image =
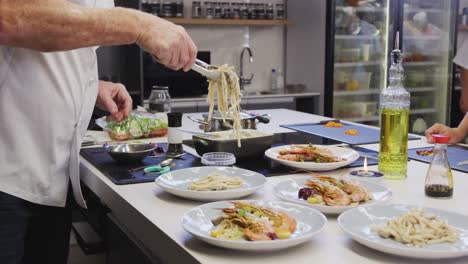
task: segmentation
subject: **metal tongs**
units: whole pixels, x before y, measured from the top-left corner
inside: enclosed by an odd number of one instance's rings
[[[206,63],[200,60],[196,59],[195,63],[192,65],[191,69],[210,79],[214,80],[218,80],[222,77],[221,76],[220,72],[213,70],[217,68],[217,67]]]

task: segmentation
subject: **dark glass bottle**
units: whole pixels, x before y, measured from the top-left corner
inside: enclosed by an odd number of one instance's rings
[[[433,158],[427,172],[425,183],[425,194],[428,196],[438,198],[447,198],[452,197],[453,193],[453,178],[447,155],[447,145],[450,140],[450,136],[446,135],[438,134],[433,134],[432,136],[435,141]]]

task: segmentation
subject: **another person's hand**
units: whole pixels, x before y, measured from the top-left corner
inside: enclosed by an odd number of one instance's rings
[[[103,81],[99,81],[98,88],[98,94],[96,102],[96,106],[101,109],[110,113],[109,120],[116,121],[120,121],[128,117],[132,109],[132,99],[126,89],[125,86],[120,83],[115,83]]]
[[[155,60],[167,67],[174,70],[181,70],[188,71],[194,63],[197,55],[197,49],[193,41],[189,36],[183,27],[174,24],[170,22],[155,16],[147,16],[148,21],[147,28],[140,36],[137,40],[137,44],[147,51],[153,56]]]
[[[463,130],[462,132],[460,128],[451,128],[447,126],[437,123],[425,131],[425,135],[428,143],[433,143],[435,142],[432,136],[432,134],[444,134],[452,136],[449,143],[457,143],[464,139],[464,135]]]

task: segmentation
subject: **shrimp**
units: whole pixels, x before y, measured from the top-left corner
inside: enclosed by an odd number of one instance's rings
[[[350,198],[352,202],[359,202],[368,200],[372,199],[372,195],[368,192],[366,188],[361,185],[360,184],[353,181],[349,181],[343,180],[343,190],[347,193]]]
[[[259,218],[256,220],[261,220],[265,221],[265,218],[261,217],[258,217],[259,215],[267,218],[271,224],[263,227],[263,232],[268,234],[274,232],[288,231],[291,233],[295,231],[297,224],[296,220],[292,217],[286,213],[282,211],[276,211],[269,209],[260,207],[250,204],[239,202],[232,202],[236,208],[244,208],[248,207],[252,210],[252,214],[248,214],[253,218]]]
[[[327,205],[334,206],[346,206],[350,204],[350,199],[346,193],[342,190],[339,188],[328,183],[321,183],[316,181],[312,181],[310,180],[305,184],[309,187],[317,189],[321,194],[323,198],[323,200]]]

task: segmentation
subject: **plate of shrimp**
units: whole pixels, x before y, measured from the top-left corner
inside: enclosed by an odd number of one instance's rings
[[[282,181],[275,185],[273,189],[274,194],[283,200],[311,207],[325,214],[339,214],[347,210],[355,207],[380,203],[385,201],[392,196],[392,191],[386,186],[370,181],[358,179],[351,179],[348,177],[334,177],[325,175],[313,174],[309,176]]]
[[[319,233],[326,227],[327,219],[323,214],[312,208],[287,202],[275,201],[247,200],[236,200],[234,201],[219,201],[201,205],[192,209],[185,213],[182,219],[182,226],[189,233],[201,240],[219,247],[250,251],[265,251],[282,249],[298,245],[307,241]]]
[[[290,167],[312,171],[324,171],[337,169],[351,164],[359,158],[359,153],[352,149],[335,146],[316,145],[308,144],[302,144],[286,145],[271,148],[265,151],[265,155],[271,159],[279,163]]]

